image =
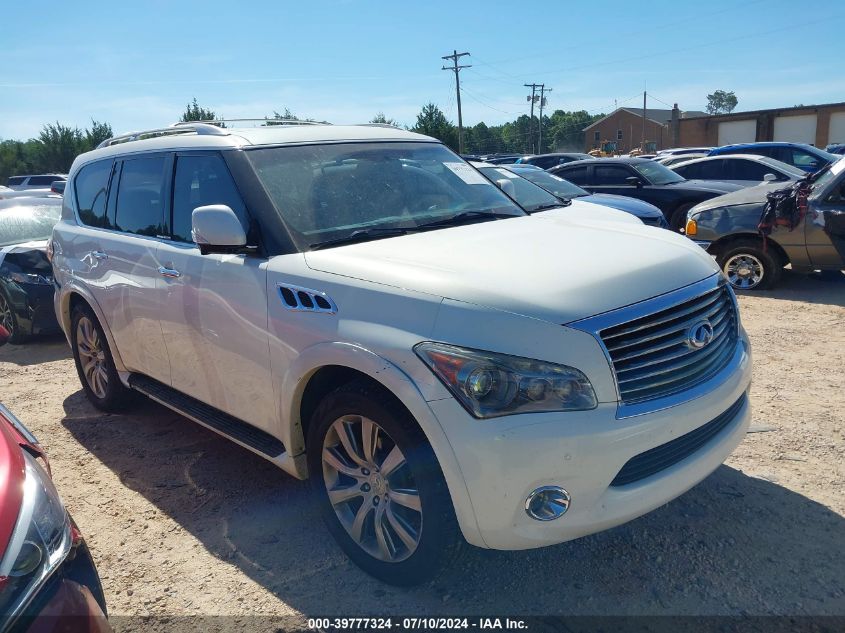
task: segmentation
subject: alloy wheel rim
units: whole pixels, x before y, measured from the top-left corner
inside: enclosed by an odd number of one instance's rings
[[[79,354],[80,362],[87,384],[96,397],[105,398],[108,385],[108,373],[106,369],[105,353],[99,334],[92,321],[86,317],[82,317],[78,322],[76,335],[77,341],[77,349]]]
[[[0,295],[0,324],[8,331],[10,335],[14,335],[14,321],[11,309],[4,296]]]
[[[360,415],[346,415],[333,422],[324,440],[322,451],[322,462],[324,481],[330,502],[340,523],[355,543],[374,558],[393,563],[408,559],[416,550],[421,539],[423,518],[419,491],[403,453],[388,434],[374,421]]]
[[[747,254],[740,254],[732,257],[725,263],[724,271],[731,285],[740,289],[750,289],[759,285],[763,279],[764,273],[764,267],[761,261],[753,255]]]

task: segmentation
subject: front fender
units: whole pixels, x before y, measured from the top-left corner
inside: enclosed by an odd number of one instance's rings
[[[704,210],[693,215],[697,225],[696,240],[714,242],[736,234],[758,234],[758,226],[762,209],[762,205],[753,204],[730,207],[720,207]]]
[[[483,543],[461,469],[443,429],[418,388],[399,367],[375,353],[359,345],[340,342],[328,342],[317,344],[303,350],[288,369],[281,386],[281,403],[289,403],[287,410],[282,411],[282,419],[288,422],[282,425],[281,439],[292,455],[301,454],[305,449],[300,409],[303,394],[310,378],[321,368],[327,366],[342,366],[357,370],[381,384],[399,399],[417,421],[433,449],[445,478],[453,503],[458,521],[465,538],[472,543],[483,547]],[[300,470],[297,474],[303,478],[308,477],[304,460],[295,460]]]

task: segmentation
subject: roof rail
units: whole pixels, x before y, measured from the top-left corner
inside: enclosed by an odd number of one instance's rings
[[[354,124],[358,126],[373,127],[385,128],[398,129],[403,129],[398,126],[392,124],[386,123],[381,123],[367,122],[369,123]]]
[[[221,136],[231,134],[226,130],[218,126],[208,124],[204,122],[181,122],[167,127],[133,132],[123,134],[105,140],[98,145],[97,149],[103,148],[122,143],[162,136],[191,133],[199,135],[210,135]]]
[[[332,125],[328,122],[324,121],[321,122],[287,118],[273,118],[264,117],[260,118],[239,118],[227,119],[205,120],[196,122],[201,123],[215,125],[246,122],[261,122],[267,126],[280,125]],[[192,123],[194,122],[185,123],[179,122],[173,125],[178,126]]]

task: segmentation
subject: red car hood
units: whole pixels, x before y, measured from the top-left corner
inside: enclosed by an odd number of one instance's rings
[[[16,523],[22,502],[25,473],[24,460],[20,444],[27,442],[17,432],[11,424],[0,414],[0,558],[5,551]]]

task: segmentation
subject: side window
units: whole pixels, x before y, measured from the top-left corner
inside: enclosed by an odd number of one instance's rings
[[[586,166],[579,166],[557,172],[554,174],[569,181],[579,185],[587,183],[587,178],[588,170]]]
[[[125,232],[151,236],[161,235],[164,231],[163,223],[164,201],[165,168],[167,161],[164,156],[124,159],[117,196],[115,225],[117,229]]]
[[[7,181],[7,186],[10,186],[9,187],[22,185],[25,179],[25,177],[10,177]]]
[[[595,172],[594,183],[601,185],[628,185],[626,178],[633,176],[626,168],[616,165],[596,165],[594,168]]]
[[[769,173],[778,174],[769,168],[764,164],[749,160],[736,160],[732,162],[731,179],[740,180],[744,180],[762,182],[765,174]]]
[[[75,179],[75,190],[77,207],[80,219],[85,225],[96,227],[110,228],[109,223],[106,219],[106,206],[108,186],[113,164],[111,160],[90,163],[80,170]]]
[[[48,187],[55,181],[60,179],[53,176],[34,176],[30,178],[28,185],[33,186],[44,187]]]
[[[173,196],[172,238],[184,242],[192,242],[191,230],[193,210],[200,206],[215,204],[227,204],[243,222],[246,215],[244,205],[222,156],[210,154],[177,156]]]
[[[674,171],[681,176],[687,179],[696,179],[700,178],[701,164],[695,164],[691,165],[681,166],[673,169]]]
[[[791,159],[790,164],[806,170],[815,170],[820,166],[821,160],[814,155],[802,150],[793,149],[791,150],[787,150],[791,152]]]
[[[548,169],[548,168],[558,164],[556,157],[543,157],[541,158],[537,158],[529,162],[544,169]]]

